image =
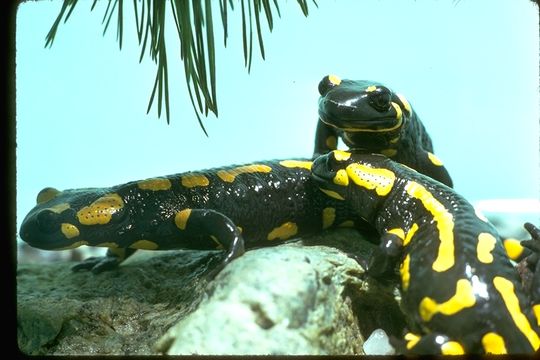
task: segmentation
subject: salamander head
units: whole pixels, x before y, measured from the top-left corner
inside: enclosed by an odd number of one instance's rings
[[[369,221],[375,217],[381,203],[391,191],[396,180],[395,173],[388,167],[389,159],[382,155],[376,154],[355,154],[339,150],[335,150],[314,160],[312,167],[312,177],[321,190],[327,195],[338,200],[345,200],[361,216]]]
[[[117,223],[124,215],[124,202],[118,194],[108,193],[101,189],[77,189],[61,191],[51,188],[45,188],[37,195],[37,204],[23,220],[19,234],[23,241],[34,247],[47,250],[57,250],[73,248],[83,245],[97,245],[95,241],[100,241],[99,236],[100,231],[99,227],[106,227],[109,223]],[[87,228],[91,225],[95,231],[91,232],[97,235],[91,239],[82,237],[83,228]]]
[[[345,132],[343,139],[349,147],[353,148],[360,143],[368,150],[378,150],[382,147],[387,146],[390,140],[398,138],[400,131],[412,116],[412,110],[408,102],[403,96],[396,94],[382,84],[373,81],[340,79],[334,75],[328,75],[321,80],[318,88],[321,96],[319,100],[319,116],[321,121],[329,125]]]

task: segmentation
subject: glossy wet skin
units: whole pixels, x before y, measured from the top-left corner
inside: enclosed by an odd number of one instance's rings
[[[537,325],[540,320],[540,305],[534,295],[522,288],[519,274],[504,251],[500,237],[495,228],[462,197],[450,188],[434,180],[379,154],[357,154],[337,150],[315,159],[312,168],[312,176],[322,192],[332,198],[346,202],[362,217],[375,226],[381,237],[380,256],[369,263],[368,272],[373,278],[387,273],[399,266],[401,305],[417,334],[410,333],[404,338],[406,350],[416,354],[511,353],[530,353],[540,348],[540,330]],[[388,269],[379,267],[386,264]]]
[[[331,126],[350,132],[373,131],[390,131],[402,125],[403,118],[402,101],[388,88],[377,82],[365,80],[338,80],[334,77],[329,76],[319,84],[319,92],[322,96],[319,100],[319,114],[321,121]]]
[[[136,181],[107,188],[74,189],[61,191],[46,187],[38,196],[37,204],[23,220],[20,231],[21,238],[31,246],[48,250],[57,250],[77,247],[83,245],[105,247],[112,249],[201,249],[230,248],[239,228],[249,245],[286,240],[294,236],[306,235],[331,227],[349,224],[350,209],[345,204],[329,201],[314,187],[310,177],[311,162],[301,159],[286,159],[182,173]]]
[[[338,139],[342,140],[349,150],[356,153],[376,153],[384,155],[398,162],[408,166],[445,184],[452,187],[453,183],[442,162],[433,153],[433,146],[430,138],[424,126],[406,98],[402,95],[395,93],[389,88],[375,81],[341,79],[334,75],[327,75],[320,82],[318,87],[320,95],[318,106],[319,112],[319,119],[316,132],[313,158],[337,149]]]

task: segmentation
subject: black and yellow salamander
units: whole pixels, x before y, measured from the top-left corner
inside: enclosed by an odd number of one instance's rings
[[[318,87],[320,95],[319,102],[319,120],[316,132],[314,153],[313,158],[336,149],[338,138],[342,139],[352,152],[380,153],[389,157],[445,184],[452,187],[452,181],[441,160],[434,155],[432,142],[417,114],[403,95],[397,94],[384,85],[373,81],[341,79],[334,75],[328,75],[321,80]]]
[[[313,178],[328,197],[348,203],[364,219],[375,226],[381,238],[380,253],[373,257],[367,272],[375,277],[384,273],[386,268],[394,269],[400,280],[401,306],[410,321],[411,332],[406,334],[403,343],[403,352],[416,354],[511,353],[530,353],[540,348],[540,299],[531,297],[522,289],[519,274],[508,258],[496,229],[462,197],[450,188],[380,154],[358,154],[337,150],[315,159],[312,168]],[[529,224],[529,231],[538,245],[540,232]]]
[[[246,246],[271,244],[297,236],[303,236],[336,226],[354,226],[352,213],[345,203],[327,199],[313,183],[310,177],[311,160],[295,160],[269,161],[147,179],[107,188],[76,189],[61,191],[51,188],[45,188],[37,195],[37,204],[23,220],[19,233],[21,238],[31,246],[42,249],[55,250],[73,248],[83,245],[105,247],[109,249],[105,257],[89,258],[74,269],[90,269],[95,273],[115,267],[137,249],[159,250],[174,249],[223,249],[227,252],[222,266],[244,252],[244,240]]]

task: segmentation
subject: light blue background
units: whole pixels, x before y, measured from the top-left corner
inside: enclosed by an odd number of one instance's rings
[[[419,114],[434,140],[436,154],[443,159],[453,177],[456,190],[472,201],[495,198],[537,198],[539,193],[539,168],[538,21],[537,8],[528,0],[442,0],[318,1],[319,7],[310,6],[310,16],[304,18],[295,0],[281,3],[282,19],[276,19],[273,34],[265,33],[266,62],[261,61],[256,48],[251,74],[247,75],[243,62],[239,8],[230,14],[230,36],[227,49],[223,49],[218,4],[216,10],[219,117],[205,119],[209,139],[199,128],[187,95],[174,24],[167,23],[172,124],[157,118],[156,106],[146,116],[146,110],[155,75],[155,65],[148,57],[138,64],[139,52],[130,1],[126,3],[124,48],[117,50],[115,21],[103,39],[101,21],[107,2],[101,2],[90,12],[91,2],[81,1],[66,24],[61,25],[53,48],[44,49],[44,38],[62,6],[60,1],[22,3],[17,14],[17,103],[17,208],[18,224],[35,203],[36,194],[44,187],[68,188],[108,186],[142,178],[249,161],[289,157],[311,156],[317,116],[317,84],[324,75],[334,73],[344,78],[377,80],[405,95]]]

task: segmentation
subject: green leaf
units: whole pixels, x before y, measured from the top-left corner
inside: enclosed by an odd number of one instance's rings
[[[180,44],[180,59],[183,63],[186,84],[191,103],[202,130],[207,134],[201,118],[202,113],[206,116],[211,112],[218,116],[216,59],[212,6],[213,0],[172,0],[168,2],[160,0],[133,0],[133,5],[137,37],[140,48],[139,62],[147,54],[158,66],[148,105],[147,114],[157,100],[157,111],[160,118],[164,105],[167,122],[170,122],[168,67],[165,34],[165,25],[167,14],[167,4],[169,2]],[[263,12],[271,33],[274,26],[274,17],[270,0],[240,0],[243,54],[245,67],[250,71],[253,57],[253,16],[255,20],[255,24],[261,57],[265,58],[263,31],[260,17]],[[124,0],[109,0],[103,16],[104,35],[108,28],[115,10],[117,14],[117,40],[122,49],[124,30]],[[64,0],[59,13],[45,38],[45,47],[51,47],[56,37],[59,26],[63,18],[66,23],[79,0]],[[219,0],[220,13],[224,34],[224,43],[226,47],[228,36],[229,8],[234,11],[234,0]],[[307,16],[309,11],[307,0],[296,0],[303,14]],[[278,0],[272,0],[278,17],[281,17]],[[99,2],[94,0],[91,6],[91,12]]]

